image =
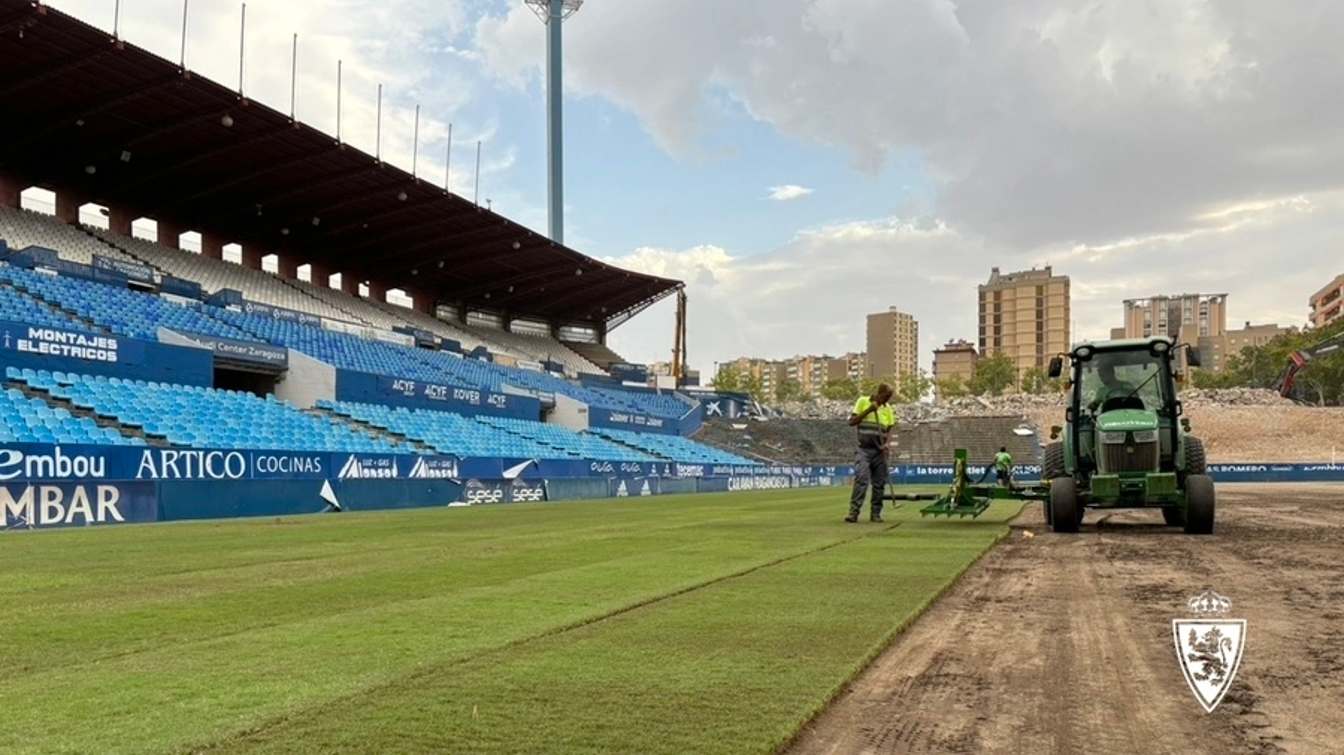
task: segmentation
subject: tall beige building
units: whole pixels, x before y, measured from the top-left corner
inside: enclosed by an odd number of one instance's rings
[[[742,357],[728,363],[736,368],[744,380],[753,377],[759,378],[765,396],[773,396],[776,388],[785,377],[783,363],[758,358]]]
[[[867,351],[866,376],[870,378],[888,378],[897,379],[918,372],[918,322],[910,315],[891,307],[886,311],[867,315]]]
[[[1187,294],[1154,296],[1144,299],[1124,300],[1124,332],[1126,338],[1142,338],[1160,335],[1176,338],[1193,343],[1204,337],[1219,337],[1227,331],[1227,294]]]
[[[848,379],[858,383],[866,376],[867,355],[863,352],[851,352],[829,360],[827,371],[827,380],[843,380]]]
[[[1067,351],[1070,345],[1070,279],[1066,276],[1056,276],[1048,265],[1042,270],[1034,269],[1004,274],[994,266],[988,282],[979,286],[979,335],[980,357],[987,357],[1002,353],[1012,359],[1019,374],[1032,368],[1045,368],[1053,355]]]
[[[1201,336],[1197,341],[1203,369],[1219,372],[1226,368],[1227,357],[1238,356],[1245,347],[1261,347],[1281,335],[1296,332],[1296,328],[1279,326],[1275,324],[1256,325],[1246,322],[1244,329],[1234,330],[1225,330],[1222,334],[1215,336]]]
[[[1310,320],[1314,327],[1322,327],[1344,317],[1344,274],[1341,274],[1309,298],[1310,311]]]

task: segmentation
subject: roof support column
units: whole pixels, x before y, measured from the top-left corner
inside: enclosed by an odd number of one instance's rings
[[[347,272],[341,272],[341,279],[340,290],[349,295],[359,298],[359,281],[354,274]]]
[[[108,212],[110,232],[128,237],[132,235],[132,225],[133,217],[132,213],[124,208],[114,206],[109,208]]]
[[[84,199],[71,190],[58,190],[55,196],[55,216],[61,222],[72,225],[78,224],[79,216],[79,208],[85,203]]]
[[[368,286],[369,298],[374,301],[381,303],[386,303],[387,299],[387,294],[388,288],[386,284],[376,281],[368,281]]]
[[[412,292],[413,310],[426,314],[434,317],[436,306],[435,296],[422,290],[417,290]]]
[[[321,288],[330,288],[330,278],[332,274],[332,270],[325,265],[317,263],[310,262],[310,276],[312,284]]]
[[[289,255],[283,254],[277,254],[277,269],[280,276],[292,280],[298,279],[299,260]],[[260,254],[258,254],[258,262],[260,265]]]
[[[10,174],[0,173],[0,207],[16,209],[20,208],[21,204],[21,193],[24,187],[22,182]]]
[[[162,246],[172,249],[181,249],[180,242],[180,237],[183,231],[181,226],[171,221],[160,219],[156,219],[157,233],[157,243]]]
[[[223,260],[223,250],[224,242],[222,237],[210,232],[201,232],[201,255],[216,260]]]
[[[262,270],[262,260],[263,254],[261,250],[254,247],[246,246],[241,246],[241,266],[255,270]]]

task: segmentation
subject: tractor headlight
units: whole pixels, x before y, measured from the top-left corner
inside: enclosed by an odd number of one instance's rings
[[[1101,432],[1101,442],[1104,444],[1122,444],[1126,442],[1126,432]]]
[[[1157,430],[1146,430],[1144,431],[1137,431],[1133,433],[1134,443],[1152,443],[1158,441],[1158,435]]]
[[[1170,343],[1164,340],[1158,340],[1153,343],[1152,350],[1157,354],[1162,354],[1167,352],[1170,347]]]

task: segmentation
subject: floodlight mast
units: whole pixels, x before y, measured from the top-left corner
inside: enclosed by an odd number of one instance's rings
[[[562,25],[564,20],[580,9],[584,0],[523,0],[547,26],[547,98],[548,142],[548,206],[549,234],[552,242],[564,244],[563,166],[563,132]]]

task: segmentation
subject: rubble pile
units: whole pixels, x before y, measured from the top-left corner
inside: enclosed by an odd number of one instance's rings
[[[932,404],[922,403],[899,405],[895,407],[902,422],[918,422],[935,421],[949,417],[984,416],[1022,416],[1031,415],[1043,410],[1063,410],[1067,403],[1067,395],[1061,393],[1039,394],[1011,394],[999,396],[972,396],[960,397]],[[1271,390],[1250,388],[1202,389],[1189,388],[1180,392],[1180,399],[1188,406],[1284,406],[1294,404]],[[848,417],[853,405],[851,401],[816,399],[802,402],[788,402],[770,407],[777,416],[789,419],[844,419]]]

